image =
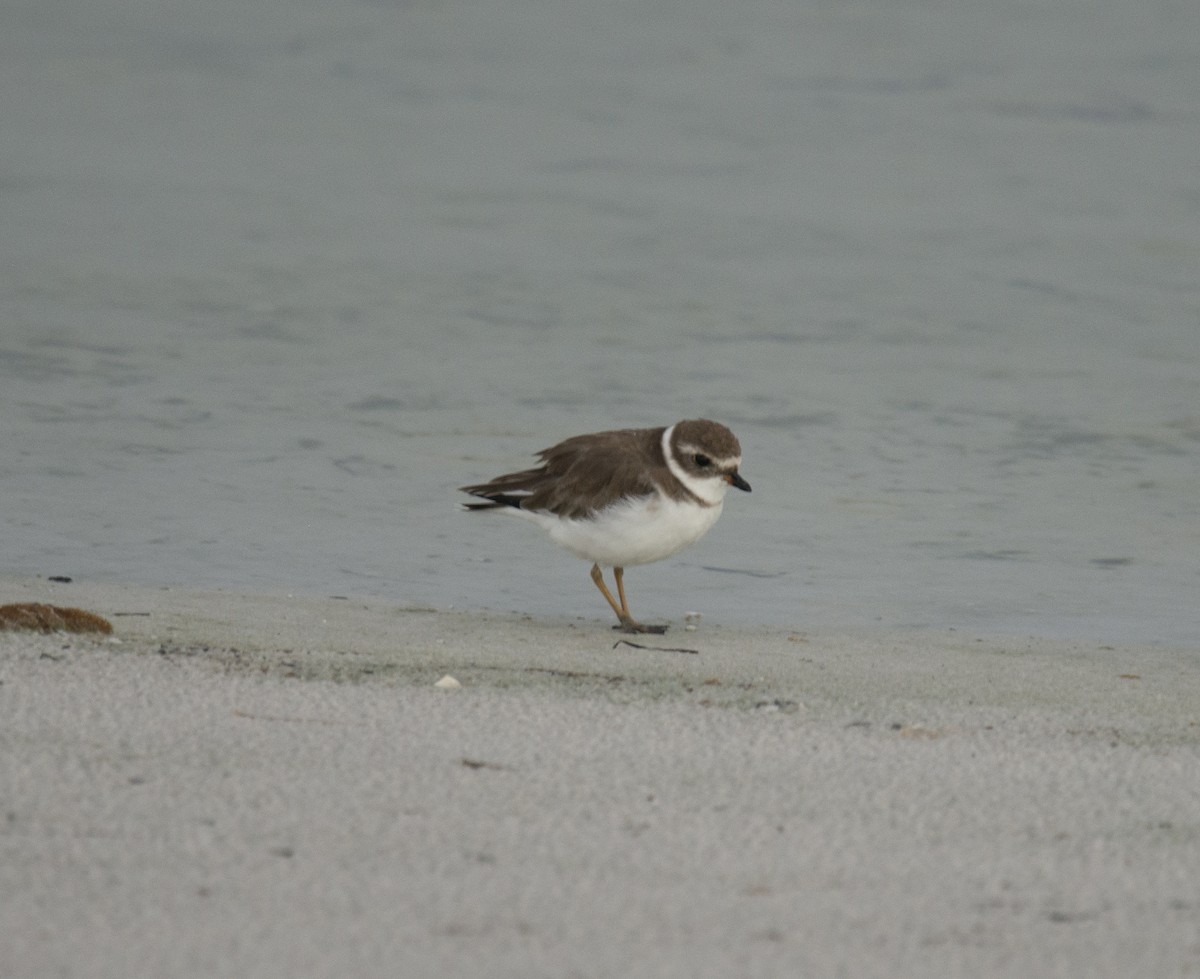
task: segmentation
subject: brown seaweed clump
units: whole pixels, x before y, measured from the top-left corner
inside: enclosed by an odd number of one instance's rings
[[[0,630],[26,630],[47,633],[59,631],[81,633],[95,633],[110,634],[114,631],[111,623],[101,616],[78,608],[64,607],[41,603],[14,603],[0,606]]]

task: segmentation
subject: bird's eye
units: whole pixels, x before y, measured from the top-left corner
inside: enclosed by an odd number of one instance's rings
[[[693,459],[696,465],[701,468],[708,468],[711,464],[711,459],[705,455],[700,453],[694,455]]]

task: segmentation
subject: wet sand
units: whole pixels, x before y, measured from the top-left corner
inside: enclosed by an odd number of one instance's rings
[[[787,975],[1168,976],[1200,969],[1200,656],[1185,650],[926,632],[826,633],[701,625],[638,641],[697,653],[617,647],[608,622],[391,607],[382,602],[157,589],[4,577],[3,600],[77,605],[108,617],[114,638],[0,633],[0,772],[5,818],[0,867],[0,970],[6,975],[772,976]],[[459,689],[434,686],[449,674]]]

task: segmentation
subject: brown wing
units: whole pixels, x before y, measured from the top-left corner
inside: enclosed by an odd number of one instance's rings
[[[487,483],[463,488],[465,492],[487,499],[495,506],[509,505],[570,518],[583,517],[602,509],[624,496],[648,495],[671,476],[662,460],[660,447],[663,428],[637,430],[621,430],[573,437],[538,453],[543,462],[541,467],[501,476]]]

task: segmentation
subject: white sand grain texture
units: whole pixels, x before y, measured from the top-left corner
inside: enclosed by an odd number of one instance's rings
[[[710,625],[664,638],[697,654],[616,647],[607,623],[391,607],[349,599],[271,597],[1,578],[7,601],[69,601],[110,617],[115,638],[0,633],[0,973],[8,977],[389,976],[1180,976],[1200,973],[1200,662],[1195,651],[924,633],[822,635]],[[447,674],[462,688],[434,687]]]

